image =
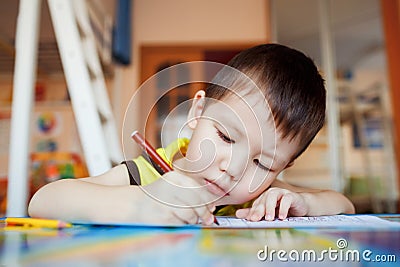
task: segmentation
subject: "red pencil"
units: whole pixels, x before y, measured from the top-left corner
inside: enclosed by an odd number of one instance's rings
[[[167,164],[164,160],[156,151],[138,131],[134,131],[131,136],[133,139],[149,156],[161,169],[164,172],[160,174],[163,174],[173,170],[168,163]]]
[[[132,139],[142,148],[157,165],[161,168],[164,173],[161,174],[163,174],[173,170],[169,164],[164,161],[164,160],[156,151],[150,144],[138,131],[134,131],[131,135]],[[218,225],[220,224],[218,222],[215,216],[214,219],[214,223]]]

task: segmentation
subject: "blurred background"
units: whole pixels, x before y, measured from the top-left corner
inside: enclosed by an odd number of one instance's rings
[[[196,70],[183,67],[168,71],[131,99],[142,83],[154,74],[178,63],[203,60],[225,63],[243,49],[266,42],[277,42],[299,49],[314,59],[326,79],[328,94],[327,123],[307,151],[299,158],[294,166],[283,173],[280,178],[297,185],[319,188],[330,188],[344,193],[353,201],[358,213],[394,213],[399,211],[399,161],[396,153],[400,136],[400,115],[397,109],[400,89],[398,76],[400,41],[400,1],[396,0],[201,0],[98,0],[74,1],[72,25],[78,28],[80,42],[93,42],[94,46],[83,52],[89,72],[85,74],[92,82],[77,87],[73,80],[83,72],[72,69],[67,76],[65,71],[72,66],[67,59],[74,54],[60,46],[72,39],[66,26],[53,27],[62,11],[49,8],[51,1],[57,7],[57,0],[34,1],[39,11],[37,48],[33,84],[24,90],[33,90],[34,102],[28,125],[19,125],[18,130],[29,133],[29,146],[27,155],[28,197],[41,186],[57,179],[94,175],[100,171],[90,163],[99,159],[87,152],[85,136],[90,130],[76,123],[78,118],[92,119],[74,104],[79,100],[79,93],[105,88],[106,94],[93,101],[100,114],[99,123],[110,122],[114,129],[104,139],[107,143],[107,159],[112,166],[126,158],[132,158],[140,152],[128,136],[135,129],[143,130],[154,145],[172,140],[184,119],[183,111],[167,129],[162,129],[165,117],[177,105],[189,99],[202,84],[186,84],[173,89],[153,107],[148,118],[144,108],[154,102],[159,90],[179,81],[189,79],[195,75]],[[1,0],[0,8],[0,215],[5,213],[7,205],[7,181],[14,172],[9,169],[22,159],[10,159],[11,128],[16,87],[17,79],[23,79],[24,72],[18,77],[15,72],[25,63],[16,64],[18,41],[23,52],[33,45],[16,36],[18,21],[26,23],[21,17],[21,4],[27,1]],[[100,71],[92,71],[90,63],[99,60]],[[87,19],[88,24],[79,24],[79,18]],[[92,136],[103,135],[101,131],[92,131]]]

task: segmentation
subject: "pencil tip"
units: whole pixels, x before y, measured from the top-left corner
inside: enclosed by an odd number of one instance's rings
[[[58,228],[67,228],[72,227],[71,223],[63,222],[64,221],[59,221],[58,226]]]

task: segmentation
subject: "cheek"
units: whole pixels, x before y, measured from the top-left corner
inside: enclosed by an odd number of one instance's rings
[[[249,192],[248,187],[249,186],[239,186],[239,185],[230,193],[230,197],[233,203],[231,204],[242,204],[248,201],[252,200],[258,196],[254,193]]]
[[[260,194],[266,190],[272,183],[275,180],[276,176],[274,173],[262,171],[263,170],[258,170],[254,175],[252,180],[248,182],[247,187],[248,185],[248,190],[252,193],[256,193]]]
[[[190,146],[189,146],[185,157],[186,165],[191,169],[197,171],[203,171],[211,166],[215,160],[216,156],[216,149],[214,140],[209,138],[205,138],[200,141],[200,143],[198,139],[191,140]]]
[[[241,179],[237,185],[233,189],[230,194],[230,197],[233,203],[231,204],[241,204],[248,201],[253,200],[266,190],[267,190],[275,178],[274,176],[270,174],[266,176],[264,171],[264,174],[259,173],[254,176],[247,176],[249,177],[253,177],[253,179],[249,178],[245,178]]]

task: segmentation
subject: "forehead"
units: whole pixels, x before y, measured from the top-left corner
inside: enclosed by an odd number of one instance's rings
[[[231,93],[220,100],[212,99],[208,99],[208,106],[205,110],[204,114],[217,119],[224,119],[223,123],[234,125],[239,128],[244,128],[241,130],[255,130],[262,131],[268,129],[275,128],[272,113],[266,100],[263,94],[251,92],[253,93],[247,93],[240,95],[241,94]]]

